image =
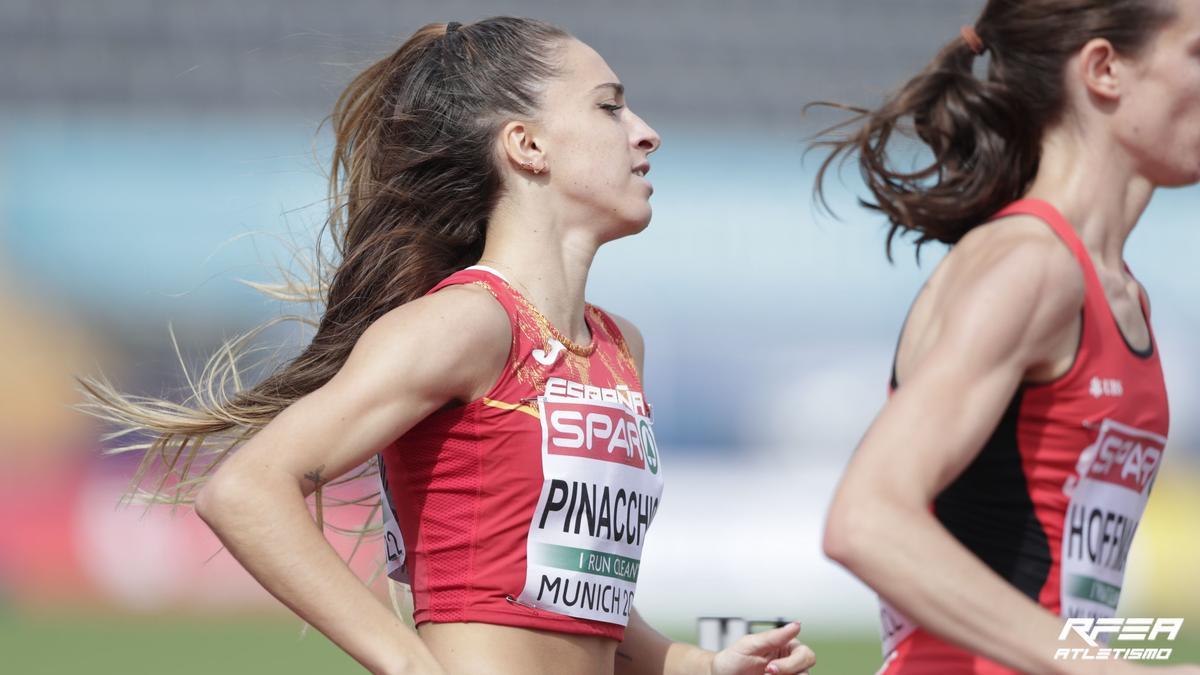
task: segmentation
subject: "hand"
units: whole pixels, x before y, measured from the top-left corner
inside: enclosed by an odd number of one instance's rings
[[[744,636],[728,648],[717,653],[712,660],[711,675],[805,675],[816,662],[816,656],[811,649],[794,639],[802,629],[799,623],[794,622],[776,629]]]

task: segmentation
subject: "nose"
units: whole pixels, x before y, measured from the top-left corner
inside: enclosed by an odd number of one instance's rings
[[[632,137],[634,146],[648,155],[656,151],[661,145],[661,139],[657,132],[652,128],[639,116],[633,113],[634,123],[634,130]]]

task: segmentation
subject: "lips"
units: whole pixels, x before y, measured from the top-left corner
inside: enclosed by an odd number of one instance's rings
[[[650,163],[643,163],[633,168],[632,173],[637,176],[643,178],[649,173],[650,169]]]

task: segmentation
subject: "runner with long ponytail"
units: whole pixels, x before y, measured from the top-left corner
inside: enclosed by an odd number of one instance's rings
[[[88,409],[131,439],[125,450],[147,451],[142,469],[162,476],[142,495],[156,501],[190,501],[234,556],[271,593],[373,672],[523,675],[699,672],[728,675],[800,673],[813,664],[812,651],[796,642],[797,624],[750,636],[718,654],[670,641],[650,628],[632,607],[644,538],[657,510],[665,471],[641,380],[642,340],[633,324],[584,301],[591,260],[603,243],[644,230],[650,220],[649,157],[661,144],[658,135],[626,106],[624,87],[598,53],[565,32],[538,21],[501,17],[470,24],[430,24],[352,81],[330,118],[336,142],[330,180],[332,261],[319,257],[315,282],[294,278],[266,290],[283,299],[315,302],[322,310],[311,345],[257,384],[242,386],[242,364],[250,336],[234,341],[213,356],[184,403],[128,396],[102,379],[84,380]],[[388,574],[412,586],[416,633],[378,601],[321,536],[304,501],[316,491],[319,522],[322,487],[378,472]]]
[[[938,241],[951,247],[914,302],[897,346],[888,401],[861,441],[836,493],[826,524],[824,550],[880,594],[886,674],[1140,672],[1141,667],[1123,659],[1099,664],[1093,646],[1063,623],[1115,616],[1130,546],[1166,446],[1168,415],[1165,387],[1144,291],[1124,262],[1124,245],[1157,187],[1195,184],[1200,177],[1200,3],[1183,0],[988,0],[978,20],[951,38],[927,67],[874,110],[863,110],[818,143],[830,150],[815,188],[820,197],[828,170],[854,158],[867,190],[861,203],[888,220],[888,257],[897,236],[910,235],[918,247]],[[1174,672],[1200,673],[1196,667],[1180,666]]]

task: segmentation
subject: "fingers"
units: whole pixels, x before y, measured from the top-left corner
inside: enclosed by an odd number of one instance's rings
[[[787,656],[770,662],[765,670],[768,675],[797,675],[805,673],[816,664],[816,656],[810,647],[794,641],[790,645],[790,652]]]
[[[793,622],[784,626],[767,631],[751,634],[739,640],[751,653],[761,655],[772,655],[783,649],[799,634],[801,627],[799,622]]]

